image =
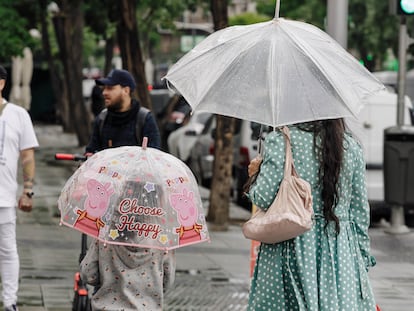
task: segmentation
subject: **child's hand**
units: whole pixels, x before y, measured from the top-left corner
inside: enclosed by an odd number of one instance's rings
[[[83,154],[85,155],[84,156],[87,158],[91,157],[93,154],[94,153],[88,152]]]
[[[249,177],[253,176],[255,174],[259,171],[261,163],[262,163],[262,157],[260,156],[255,157],[257,158],[252,159],[249,165],[248,166],[248,173]]]

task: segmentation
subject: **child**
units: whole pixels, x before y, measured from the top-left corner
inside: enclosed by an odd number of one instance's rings
[[[162,310],[163,306],[163,300],[165,291],[174,283],[176,262],[174,251],[166,251],[155,249],[107,244],[96,240],[91,245],[85,257],[80,264],[82,278],[90,285],[95,286],[96,290],[92,297],[92,310]]]

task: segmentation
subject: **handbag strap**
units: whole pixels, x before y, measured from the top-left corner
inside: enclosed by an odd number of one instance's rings
[[[294,176],[299,177],[299,176],[295,168],[294,163],[291,146],[290,129],[286,126],[282,126],[281,130],[285,138],[285,163],[284,174],[284,178],[291,176]]]

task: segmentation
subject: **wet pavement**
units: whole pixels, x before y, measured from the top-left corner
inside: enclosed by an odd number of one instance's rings
[[[29,214],[18,211],[17,234],[19,252],[21,264],[19,302],[20,311],[70,311],[73,297],[73,277],[78,268],[78,263],[81,245],[81,236],[79,232],[60,225],[56,203],[61,189],[67,179],[77,167],[77,163],[53,160],[56,152],[82,153],[83,148],[79,148],[74,135],[62,133],[61,127],[50,125],[35,125],[41,148],[36,153],[37,169],[35,191],[35,210]],[[246,310],[249,285],[250,263],[250,242],[244,238],[241,232],[240,221],[249,217],[249,212],[231,203],[230,213],[231,223],[228,231],[223,232],[210,230],[211,242],[184,247],[177,250],[177,270],[175,287],[167,293],[164,310]],[[414,234],[392,235],[385,233],[383,225],[369,229],[372,240],[372,252],[377,260],[377,266],[371,269],[369,273],[377,301],[383,311],[414,311]],[[208,205],[208,191],[200,187],[200,193],[207,208]]]

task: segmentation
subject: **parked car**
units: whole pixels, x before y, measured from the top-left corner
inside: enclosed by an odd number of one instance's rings
[[[167,104],[164,108],[157,116],[159,123],[159,127],[161,134],[161,149],[168,152],[168,145],[167,141],[170,134],[181,127],[187,124],[190,118],[191,107],[184,98],[183,96],[178,95],[174,95]]]
[[[212,113],[195,111],[191,116],[187,124],[179,128],[174,131],[169,135],[167,140],[169,153],[170,153],[185,162],[188,162],[190,152],[197,140],[199,135],[201,134],[208,120],[212,117]]]
[[[213,131],[216,125],[216,119],[215,115],[211,115],[206,121],[203,129],[199,135],[197,135],[192,147],[189,152],[189,155],[186,161],[189,166],[193,172],[199,184],[200,184],[206,187],[209,187],[213,173],[214,148],[214,144]]]
[[[244,120],[236,119],[235,130],[233,136],[233,148],[234,146],[232,177],[233,175],[232,186],[232,192],[235,202],[247,208],[251,208],[251,203],[244,195],[243,188],[248,178],[247,169],[249,162],[259,153],[259,138],[261,125],[257,123]],[[216,126],[216,119],[213,115],[207,122],[203,130],[195,142],[188,159],[188,164],[199,182],[203,185],[209,187],[213,173],[214,149],[214,134]],[[262,136],[268,131],[267,127],[263,126]]]

